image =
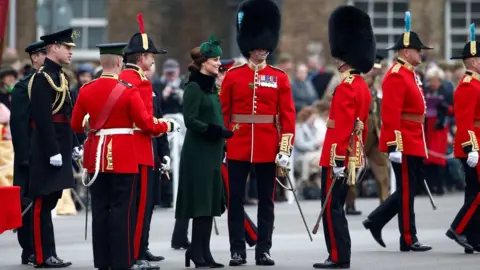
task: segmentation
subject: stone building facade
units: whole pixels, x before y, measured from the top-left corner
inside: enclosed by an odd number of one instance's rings
[[[397,36],[403,32],[403,14],[408,9],[412,14],[412,27],[420,36],[425,43],[435,48],[427,57],[438,58],[448,57],[466,41],[467,25],[478,20],[480,26],[480,0],[277,0],[283,16],[281,38],[277,52],[288,52],[297,61],[305,61],[307,54],[322,50],[328,61],[329,50],[328,45],[328,17],[334,8],[343,4],[352,4],[364,9],[371,15],[377,37],[378,47],[383,48],[392,44]],[[235,25],[236,9],[241,0],[101,0],[56,0],[70,2],[89,1],[97,4],[88,4],[90,11],[95,9],[94,5],[103,3],[107,7],[103,20],[106,26],[99,24],[103,31],[98,39],[107,42],[126,42],[132,34],[139,31],[136,17],[139,12],[144,16],[146,31],[157,46],[164,48],[168,51],[167,57],[177,58],[184,68],[189,62],[189,51],[214,33],[218,38],[223,40],[224,57],[237,57],[239,53],[235,39]],[[20,52],[30,42],[39,37],[36,16],[38,5],[37,0],[16,0],[17,11],[16,30],[16,47]],[[73,60],[97,60],[93,43],[87,48],[78,48],[79,52]],[[161,56],[158,60],[162,62],[165,56]],[[89,22],[87,18],[78,22]]]

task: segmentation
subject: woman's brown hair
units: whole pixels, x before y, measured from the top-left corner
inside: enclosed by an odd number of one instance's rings
[[[315,111],[314,107],[310,106],[304,106],[299,112],[297,116],[297,122],[300,123],[304,123]]]
[[[193,61],[189,64],[188,69],[191,72],[200,70],[203,63],[207,61],[207,59],[200,51],[200,47],[195,47],[197,48],[192,49],[190,53],[190,56],[192,60]]]

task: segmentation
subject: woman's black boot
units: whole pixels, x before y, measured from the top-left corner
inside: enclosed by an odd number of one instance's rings
[[[203,245],[204,258],[205,262],[209,264],[210,268],[223,268],[224,266],[225,265],[215,262],[215,261],[211,253],[210,247],[210,243],[213,224],[213,217],[202,217],[202,225],[204,229],[203,232],[204,232],[202,241]]]
[[[195,268],[210,268],[210,264],[205,261],[203,253],[204,253],[202,240],[203,240],[204,229],[203,227],[201,218],[194,218],[192,224],[192,239],[190,247],[187,250],[185,254],[185,267],[190,267],[190,260],[195,264]]]

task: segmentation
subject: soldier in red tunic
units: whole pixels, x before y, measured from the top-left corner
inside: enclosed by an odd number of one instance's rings
[[[461,55],[451,59],[462,59],[467,70],[465,75],[457,87],[454,94],[454,111],[457,128],[456,135],[454,139],[454,156],[460,159],[464,168],[466,186],[465,191],[465,200],[463,205],[456,216],[446,234],[450,238],[465,248],[466,253],[480,252],[480,215],[478,207],[480,203],[480,167],[478,164],[478,154],[479,148],[477,139],[480,135],[480,59],[479,55],[480,51],[480,47],[475,38],[475,28],[473,24],[471,26],[471,40],[465,46]]]
[[[240,4],[237,14],[237,42],[243,55],[249,59],[248,63],[231,69],[226,73],[220,92],[220,99],[224,116],[225,128],[234,131],[234,136],[227,140],[227,158],[229,182],[229,205],[228,218],[231,256],[230,267],[246,264],[246,255],[243,201],[247,177],[252,166],[256,172],[259,203],[258,204],[258,236],[255,255],[256,265],[274,265],[274,261],[270,257],[274,219],[274,202],[273,198],[277,168],[276,161],[281,167],[286,167],[289,161],[294,139],[295,125],[295,110],[289,80],[286,73],[267,64],[265,59],[277,46],[281,21],[281,14],[276,4],[270,0],[247,0]]]
[[[71,124],[74,131],[80,133],[86,128],[88,132],[84,150],[85,160],[84,166],[92,176],[90,183],[92,195],[92,230],[95,267],[101,269],[117,268],[122,269],[132,267],[134,263],[133,244],[133,235],[135,226],[136,202],[134,195],[136,188],[136,175],[139,169],[135,157],[144,154],[137,151],[133,133],[133,122],[151,136],[158,136],[174,129],[175,123],[157,119],[147,113],[137,89],[127,82],[118,79],[118,75],[123,67],[123,48],[128,44],[122,43],[99,45],[103,72],[99,78],[83,86],[74,108]],[[83,120],[88,113],[88,121]]]
[[[344,207],[349,186],[354,185],[354,182],[345,181],[345,163],[348,162],[349,177],[354,177],[354,172],[360,165],[363,154],[361,146],[366,139],[367,128],[363,123],[367,123],[371,100],[371,94],[368,86],[360,74],[369,72],[374,64],[376,52],[376,45],[370,18],[366,13],[352,6],[341,6],[332,13],[329,19],[328,26],[331,54],[335,59],[343,78],[341,82],[336,88],[333,95],[329,117],[327,121],[327,131],[319,164],[322,168],[321,176],[322,186],[321,198],[322,204],[326,204],[325,213],[323,217],[323,225],[326,244],[329,256],[323,263],[317,263],[312,266],[316,268],[350,268],[351,242]],[[330,186],[333,185],[331,196],[326,198]],[[339,179],[336,183],[334,178]]]
[[[139,187],[137,196],[138,200],[138,212],[135,235],[134,246],[135,259],[138,260],[138,263],[145,266],[149,269],[158,269],[158,266],[150,266],[147,257],[157,256],[147,256],[148,230],[151,219],[150,212],[153,205],[154,180],[153,176],[154,160],[151,136],[135,126],[134,137],[137,151],[142,154],[137,156],[139,167]],[[135,86],[138,90],[149,115],[153,115],[153,90],[152,85],[143,72],[149,70],[154,63],[154,54],[164,54],[167,52],[162,49],[157,50],[153,42],[147,35],[144,30],[142,15],[140,13],[138,17],[140,28],[140,32],[133,35],[129,43],[125,49],[125,68],[119,76],[119,78]]]
[[[369,215],[367,220],[363,222],[364,227],[370,230],[374,238],[381,246],[385,247],[381,234],[382,228],[398,213],[400,236],[400,251],[429,251],[431,247],[420,243],[417,238],[416,231],[414,209],[414,199],[417,189],[417,182],[423,182],[423,161],[427,154],[424,132],[424,119],[426,108],[422,87],[419,79],[415,72],[415,67],[421,63],[422,50],[431,49],[422,43],[417,34],[410,30],[410,13],[406,11],[406,27],[405,31],[395,45],[389,49],[397,51],[398,57],[395,63],[387,72],[382,85],[383,97],[381,112],[382,123],[379,147],[380,151],[388,153],[389,158],[392,163],[397,183],[397,190]]]

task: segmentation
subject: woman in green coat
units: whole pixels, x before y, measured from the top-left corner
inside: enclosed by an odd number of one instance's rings
[[[215,262],[210,252],[210,239],[214,216],[220,216],[225,210],[225,197],[221,171],[221,165],[223,160],[225,139],[232,137],[234,132],[224,129],[222,112],[216,88],[215,82],[220,64],[220,58],[222,51],[217,40],[212,36],[208,42],[202,43],[200,47],[194,48],[191,52],[192,62],[189,66],[190,76],[185,88],[184,94],[183,115],[187,130],[181,154],[178,192],[176,206],[176,219],[193,219],[191,245],[185,255],[185,267],[189,266],[191,259],[196,267],[219,268],[224,266]]]

